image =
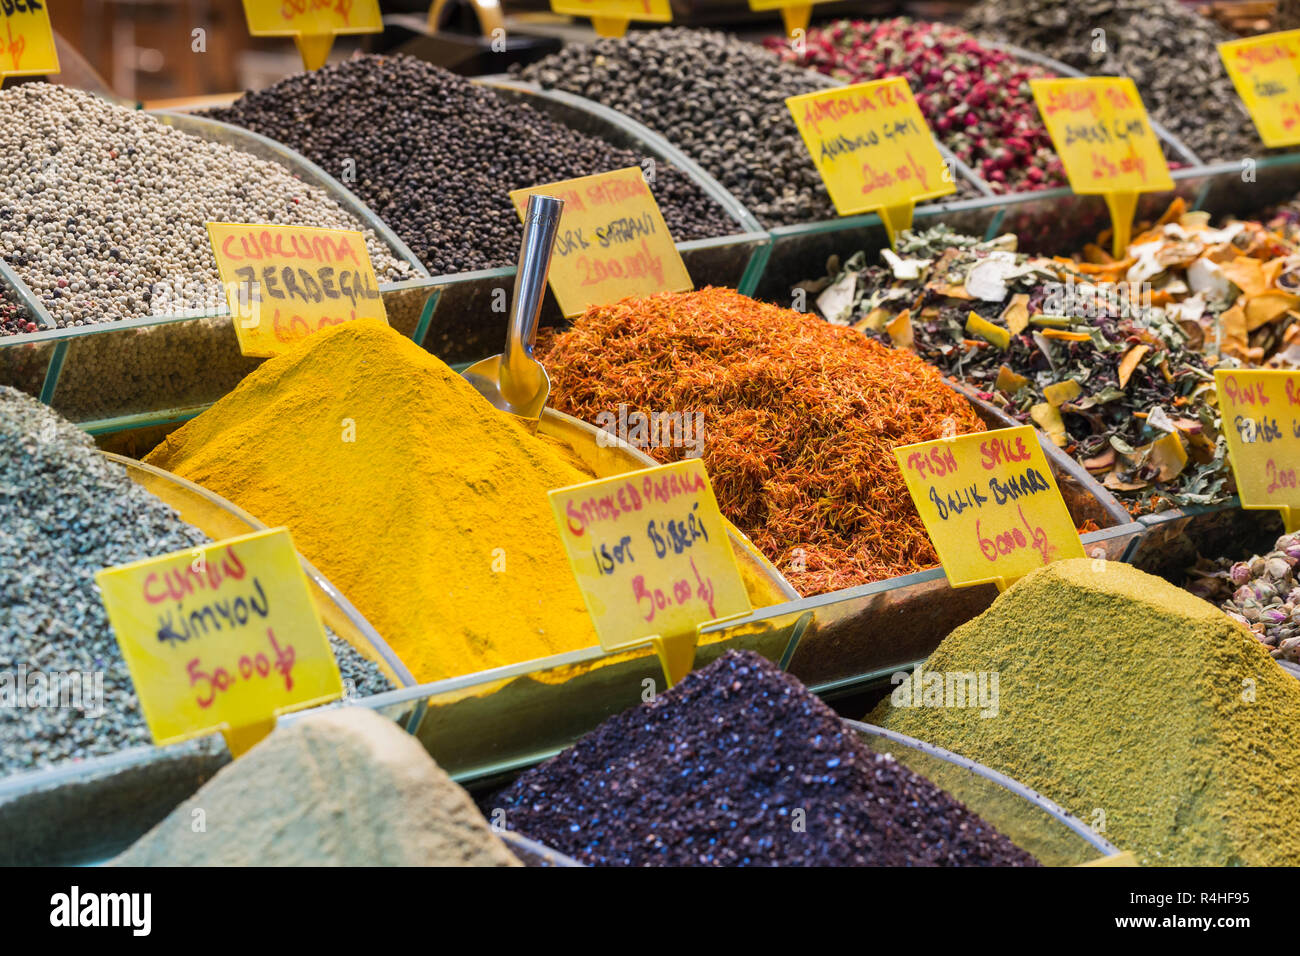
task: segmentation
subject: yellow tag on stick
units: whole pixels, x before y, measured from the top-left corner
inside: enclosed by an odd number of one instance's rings
[[[1103,194],[1112,215],[1114,256],[1121,257],[1129,245],[1138,193],[1173,190],[1174,186],[1160,143],[1151,128],[1148,114],[1132,79],[1112,77],[1033,79],[1030,83],[1038,108],[1065,168],[1072,190],[1078,195]]]
[[[0,7],[0,78],[13,75],[43,75],[60,73],[60,68],[53,33],[45,0],[6,0]]]
[[[386,311],[362,232],[292,226],[220,223],[208,222],[208,232],[242,354],[263,358],[282,353],[313,332],[354,319],[371,318],[387,322]]]
[[[693,283],[641,170],[635,166],[609,172],[510,192],[509,196],[522,220],[530,194],[558,197],[565,201],[549,272],[549,283],[564,317],[577,316],[590,307],[630,296],[645,296],[660,292],[678,292],[693,289]]]
[[[603,648],[609,652],[654,643],[671,685],[690,670],[698,630],[703,624],[748,613],[752,609],[704,466],[697,458],[551,491],[548,496],[570,563]]]
[[[1085,551],[1032,425],[1016,427],[897,447],[893,450],[908,488],[953,588],[993,582],[1001,589],[1035,569],[1058,559],[1085,557]]]
[[[549,0],[553,12],[564,15],[590,18],[595,32],[602,37],[620,37],[626,33],[630,21],[671,22],[672,12],[669,0]]]
[[[801,3],[788,0],[748,0],[750,8],[757,12],[779,9],[782,16],[787,36],[794,37],[797,31],[806,31],[810,21],[813,3],[820,0],[807,0]]]
[[[378,0],[242,0],[250,34],[256,36],[293,36],[306,70],[315,70],[325,65],[335,36],[382,32],[383,26]]]
[[[956,189],[953,171],[942,156],[904,78],[896,77],[791,97],[785,101],[840,216],[877,210],[893,244],[897,233],[910,227],[915,203],[951,193]]]
[[[95,579],[134,683],[146,721],[157,744],[164,745],[222,729],[236,757],[268,732],[278,714],[338,699],[343,690],[340,674],[287,529],[267,530],[98,572]]]
[[[1300,531],[1300,372],[1281,370],[1238,370],[1216,369],[1215,376],[1222,426],[1242,507],[1248,509],[1280,509],[1287,532]]]
[[[1225,42],[1218,47],[1225,66],[1250,114],[1264,145],[1271,148],[1300,144],[1300,29]]]

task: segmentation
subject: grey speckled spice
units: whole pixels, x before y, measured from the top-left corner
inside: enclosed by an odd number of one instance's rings
[[[59,326],[77,326],[153,314],[174,314],[185,308],[225,306],[205,221],[249,222],[355,229],[362,226],[322,190],[293,178],[284,168],[222,144],[208,142],[166,126],[144,112],[123,109],[91,94],[55,85],[31,83],[0,91],[0,253],[52,314]],[[380,280],[402,277],[410,268],[397,260],[374,233],[366,230],[368,248]]]
[[[0,775],[105,754],[151,741],[128,673],[92,577],[100,569],[192,547],[208,540],[202,532],[182,522],[172,509],[129,478],[122,468],[101,456],[90,437],[33,399],[11,388],[0,387],[0,679],[8,675],[11,693],[21,672],[103,674],[103,714],[97,718],[70,707],[0,706]],[[392,689],[386,678],[347,643],[331,634],[331,642],[345,678],[353,680],[358,696]]]
[[[836,714],[796,680],[753,652],[729,652],[646,704],[613,717],[564,752],[522,775],[512,786],[482,804],[487,812],[504,809],[506,826],[592,865],[697,865],[720,866],[819,865],[1035,865],[1035,860],[945,793],[886,754],[871,752]]]
[[[291,146],[349,185],[411,248],[434,275],[514,264],[523,231],[508,191],[638,165],[650,158],[566,127],[526,105],[508,103],[492,91],[411,56],[365,56],[288,78],[263,91],[248,94],[231,107],[211,113],[214,118],[246,127]],[[681,171],[658,166],[652,189],[675,241],[731,235],[740,228]]]

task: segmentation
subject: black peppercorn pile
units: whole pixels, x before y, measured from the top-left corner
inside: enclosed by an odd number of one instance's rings
[[[770,866],[779,865],[1037,865],[1031,857],[939,789],[891,758],[866,749],[838,716],[796,680],[753,652],[729,652],[650,702],[612,718],[564,752],[528,772],[484,806],[505,811],[507,826],[592,865]]]
[[[964,26],[971,31],[1042,53],[1085,73],[1132,77],[1151,115],[1205,162],[1238,161],[1265,151],[1217,51],[1217,45],[1235,37],[1179,0],[1090,0],[1086,4],[1073,0],[984,0],[969,11]]]
[[[568,47],[523,69],[521,75],[546,87],[557,87],[592,99],[629,115],[662,135],[704,167],[769,227],[835,218],[834,209],[786,105],[785,98],[826,88],[824,80],[807,70],[784,63],[771,52],[720,33],[680,28],[671,28]]]
[[[288,78],[208,115],[276,139],[308,157],[348,186],[392,228],[434,275],[504,266],[515,263],[523,232],[508,191],[643,164],[646,157],[561,125],[528,106],[506,102],[494,92],[410,56],[366,56]],[[652,190],[675,241],[730,235],[740,227],[680,170],[656,167]]]

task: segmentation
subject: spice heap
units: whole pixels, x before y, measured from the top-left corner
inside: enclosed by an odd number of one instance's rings
[[[1146,865],[1297,865],[1300,861],[1300,744],[1287,730],[1300,721],[1300,684],[1283,672],[1250,633],[1211,605],[1166,582],[1125,565],[1080,559],[1059,561],[1031,573],[1002,594],[984,614],[951,632],[923,667],[923,676],[988,671],[999,675],[999,712],[988,720],[974,707],[880,705],[873,722],[939,745],[1008,774],[1094,825],[1104,822],[1104,836]]]
[[[505,811],[507,826],[592,865],[683,866],[1036,865],[1033,859],[952,798],[886,754],[870,752],[832,710],[798,682],[755,653],[731,651],[647,703],[611,718],[564,752],[529,771],[487,803]],[[795,826],[797,812],[804,811],[803,827]]]
[[[212,116],[273,138],[304,154],[354,190],[409,246],[434,275],[505,266],[515,263],[523,230],[507,193],[512,190],[643,164],[645,157],[565,126],[526,105],[511,103],[494,91],[408,55],[360,57],[287,78],[262,91],[247,94],[229,108],[213,111]],[[657,168],[652,189],[675,241],[725,236],[738,230],[733,220],[680,170]]]
[[[1191,572],[1187,587],[1191,592],[1219,605],[1230,617],[1248,627],[1281,664],[1300,665],[1300,571],[1300,531],[1278,537],[1272,551],[1243,561],[1201,559]],[[1300,677],[1300,666],[1288,668]]]
[[[784,63],[760,47],[721,33],[670,27],[584,45],[571,45],[523,69],[524,78],[587,97],[623,112],[664,136],[691,157],[733,194],[766,226],[780,226],[835,217],[833,206],[784,102],[789,97],[826,88],[825,82],[814,73]]]
[[[893,446],[958,434],[985,430],[967,402],[944,384],[937,372],[912,356],[801,314],[758,302],[730,290],[711,288],[685,294],[663,294],[590,308],[568,331],[541,339],[538,352],[550,371],[554,406],[585,421],[657,420],[664,411],[704,416],[703,457],[723,514],[737,525],[803,595],[818,594],[916,571],[939,563],[892,455]],[[656,441],[646,451],[665,464],[688,456],[685,443]]]
[[[67,760],[106,755],[151,741],[129,674],[92,577],[101,569],[193,547],[209,540],[200,531],[183,523],[171,508],[130,479],[123,469],[102,456],[88,436],[32,398],[7,387],[0,387],[0,593],[5,597],[0,626],[0,700],[0,774],[33,769]],[[350,645],[331,634],[331,644],[343,675],[362,696],[392,689],[386,678]],[[47,706],[44,697],[51,692],[66,700],[72,689],[54,685],[53,674],[78,680],[74,706]]]
[[[1064,169],[1037,110],[1028,80],[1054,75],[1040,67],[1021,63],[1008,54],[982,45],[968,33],[949,25],[899,18],[874,22],[841,20],[820,28],[811,28],[798,48],[782,38],[768,38],[764,44],[788,62],[813,68],[849,84],[900,76],[906,79],[932,131],[954,154],[988,182],[995,192],[1021,191],[1065,185]]]
[[[227,766],[112,863],[124,866],[520,866],[480,815],[467,793],[452,781],[416,740],[387,719],[365,708],[348,707],[310,716],[276,730],[233,763]],[[201,810],[206,827],[197,833],[192,822]]]
[[[207,142],[169,127],[143,112],[124,109],[91,94],[60,86],[32,82],[0,91],[0,254],[47,308],[59,327],[84,325],[154,314],[177,314],[188,308],[221,309],[225,302],[204,222],[209,221],[268,223],[363,230],[377,275],[383,280],[405,276],[410,266],[395,259],[389,248],[320,189],[297,180],[281,167],[222,144]]]
[[[1235,37],[1179,0],[1095,0],[1084,6],[1070,0],[985,0],[969,11],[963,25],[974,33],[1009,42],[1060,61],[1087,74],[1132,77],[1150,114],[1204,162],[1235,161],[1261,154],[1264,149],[1218,53],[1217,45]]]
[[[1017,255],[1014,235],[984,242],[940,228],[901,237],[898,253],[884,251],[884,266],[868,266],[861,252],[822,282],[804,284],[820,292],[818,308],[827,319],[913,351],[1022,423],[1035,423],[1125,502],[1135,515],[1180,505],[1216,503],[1232,496],[1234,487],[1213,403],[1213,377],[1203,357],[1190,346],[1175,314],[1163,308],[1147,307],[1138,297],[1099,288],[1084,268],[1070,261]]]

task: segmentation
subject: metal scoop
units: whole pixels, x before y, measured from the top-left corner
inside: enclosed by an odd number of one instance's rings
[[[524,231],[504,352],[475,363],[463,372],[463,376],[496,408],[533,422],[538,420],[549,396],[550,384],[545,368],[533,356],[538,320],[546,288],[548,271],[564,201],[553,197],[530,195],[524,221]]]

